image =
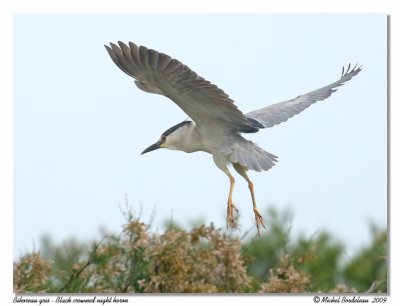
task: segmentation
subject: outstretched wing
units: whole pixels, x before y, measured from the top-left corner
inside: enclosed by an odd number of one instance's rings
[[[118,42],[119,47],[111,42],[110,46],[105,46],[110,56],[116,65],[124,72],[135,79],[135,84],[142,90],[149,93],[161,94],[169,98],[173,101],[193,120],[200,126],[205,125],[218,121],[218,124],[226,126],[239,132],[255,132],[259,129],[255,127],[254,121],[246,117],[236,106],[226,93],[213,84],[198,75],[193,71],[179,61],[167,55],[142,46],[139,47],[130,42],[128,46],[121,42]]]
[[[361,71],[361,67],[357,67],[357,64],[352,70],[350,64],[345,72],[344,66],[342,69],[342,74],[339,80],[329,85],[287,101],[281,102],[247,113],[246,116],[260,123],[264,128],[268,128],[286,121],[290,118],[304,110],[314,103],[328,98],[331,94],[337,90],[335,88],[340,86],[351,79]]]

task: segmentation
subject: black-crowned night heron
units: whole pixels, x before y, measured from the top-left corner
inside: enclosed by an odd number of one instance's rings
[[[268,128],[285,121],[304,110],[317,101],[326,99],[340,86],[360,72],[361,68],[356,66],[352,69],[342,69],[342,74],[339,80],[329,85],[287,101],[275,104],[244,114],[240,111],[226,93],[213,84],[198,75],[179,61],[167,55],[130,42],[129,46],[119,41],[117,46],[111,42],[110,46],[105,46],[114,63],[124,72],[135,79],[135,83],[139,89],[149,93],[164,95],[177,104],[193,121],[184,121],[170,128],[163,133],[158,141],[144,150],[142,154],[161,148],[183,151],[189,153],[199,151],[203,151],[211,154],[216,165],[229,177],[230,185],[227,207],[227,226],[235,227],[235,214],[237,210],[232,200],[232,196],[235,180],[228,169],[229,163],[247,182],[251,195],[258,235],[260,235],[260,224],[265,228],[265,224],[256,204],[253,185],[247,174],[247,170],[267,171],[278,161],[276,156],[265,151],[252,142],[242,137],[240,133],[254,133],[263,128]]]

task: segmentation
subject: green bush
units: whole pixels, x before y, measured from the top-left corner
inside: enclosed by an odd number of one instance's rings
[[[21,292],[98,293],[190,293],[258,293],[351,292],[387,292],[387,233],[383,230],[373,229],[373,242],[351,258],[345,257],[344,246],[328,234],[323,232],[310,238],[299,237],[294,240],[290,237],[290,214],[286,212],[279,214],[273,210],[269,210],[269,231],[259,238],[243,239],[212,226],[199,225],[188,231],[172,225],[161,234],[152,233],[150,227],[128,212],[125,216],[127,220],[120,235],[109,235],[91,244],[83,244],[72,240],[65,242],[63,246],[54,246],[48,238],[43,238],[41,252],[32,252],[21,257],[14,265],[14,290],[17,294]]]

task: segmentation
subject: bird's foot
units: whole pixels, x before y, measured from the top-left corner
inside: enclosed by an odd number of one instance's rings
[[[255,215],[256,225],[257,227],[258,237],[260,237],[260,225],[262,225],[262,227],[266,228],[262,215],[260,213],[257,208],[254,208],[253,210]]]
[[[230,201],[228,201],[227,214],[227,228],[232,227],[230,228],[235,228],[237,227],[238,211],[238,210],[234,204]]]

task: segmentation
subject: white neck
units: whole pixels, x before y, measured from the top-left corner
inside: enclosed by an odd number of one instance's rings
[[[191,124],[187,124],[178,129],[168,136],[163,146],[165,148],[176,150],[185,151],[183,152],[189,153],[199,151],[205,151],[205,148],[202,137],[197,128],[194,122],[189,123]]]

